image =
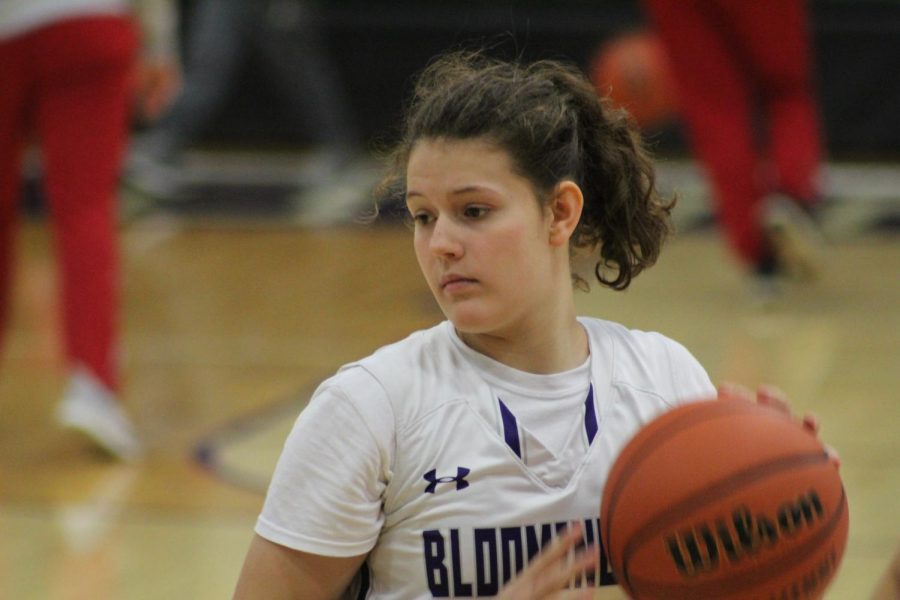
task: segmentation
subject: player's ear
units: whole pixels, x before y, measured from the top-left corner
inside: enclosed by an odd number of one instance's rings
[[[551,245],[558,246],[563,246],[567,244],[579,221],[583,210],[584,198],[580,188],[574,181],[566,180],[559,183],[554,190],[552,199],[549,205],[551,220],[549,231],[549,237]]]

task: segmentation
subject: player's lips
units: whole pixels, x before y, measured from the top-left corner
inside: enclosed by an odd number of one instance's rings
[[[456,274],[446,274],[440,278],[440,288],[446,291],[451,291],[460,289],[468,285],[476,282],[477,280]]]

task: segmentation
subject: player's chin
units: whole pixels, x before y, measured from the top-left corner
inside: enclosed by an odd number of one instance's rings
[[[475,334],[487,333],[497,328],[498,316],[496,312],[474,302],[463,302],[443,307],[444,313],[458,331],[462,333]]]

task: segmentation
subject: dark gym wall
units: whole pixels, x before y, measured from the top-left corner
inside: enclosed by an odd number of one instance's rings
[[[449,48],[484,43],[507,55],[566,58],[586,67],[597,46],[613,35],[644,24],[638,5],[632,0],[457,1],[439,0],[335,0],[319,2],[321,23],[361,129],[370,141],[390,140],[412,76],[434,55]],[[900,25],[900,2],[892,0],[813,0],[812,6],[817,78],[829,151],[834,157],[900,156]],[[242,79],[207,138],[212,142],[293,143],[303,140],[302,126],[286,126],[279,100],[250,57],[242,72]],[[660,144],[678,151],[682,142],[677,132],[660,132]],[[189,11],[190,0],[182,6]]]

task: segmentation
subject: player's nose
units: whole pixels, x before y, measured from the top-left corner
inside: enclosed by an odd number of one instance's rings
[[[462,236],[457,225],[451,219],[438,217],[435,221],[432,230],[429,242],[429,249],[434,256],[441,257],[452,257],[457,258],[463,255],[464,249],[462,241]]]

